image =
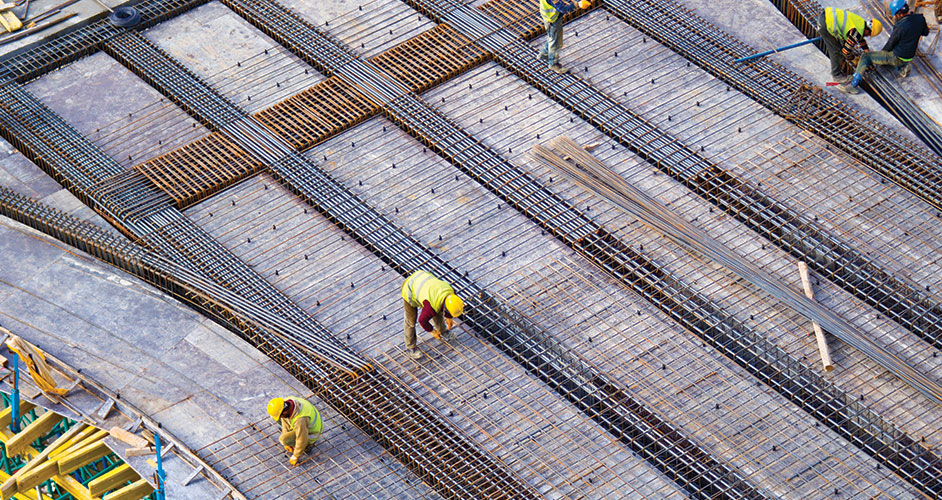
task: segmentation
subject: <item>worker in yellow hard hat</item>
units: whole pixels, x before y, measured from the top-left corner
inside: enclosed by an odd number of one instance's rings
[[[281,421],[281,433],[279,437],[279,441],[291,455],[288,462],[293,466],[298,464],[301,454],[310,449],[320,437],[322,430],[322,419],[320,414],[313,404],[303,398],[295,397],[275,397],[268,403],[267,412],[275,421]]]
[[[563,47],[563,27],[562,20],[564,15],[575,10],[576,6],[583,9],[590,7],[591,3],[587,0],[546,0],[540,0],[540,12],[547,34],[547,39],[540,52],[539,58],[548,62],[550,69],[560,74],[566,73],[567,69],[559,64],[557,54]]]
[[[414,359],[422,358],[422,353],[416,348],[416,333],[415,328],[417,320],[424,330],[431,333],[435,338],[441,339],[441,335],[453,326],[452,318],[457,318],[463,313],[464,303],[449,284],[436,278],[432,274],[425,271],[416,271],[404,281],[401,292],[405,316],[405,342],[407,354]],[[448,324],[446,329],[446,320]]]
[[[873,19],[869,22],[860,16],[847,10],[828,7],[818,16],[818,32],[825,44],[831,65],[831,76],[839,83],[849,83],[852,79],[851,75],[842,75],[841,62],[846,59],[852,67],[856,65],[854,59],[857,45],[864,51],[870,50],[864,37],[871,37],[879,35],[882,31],[882,25],[879,20]]]

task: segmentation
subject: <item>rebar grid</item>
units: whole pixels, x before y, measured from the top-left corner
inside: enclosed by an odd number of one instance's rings
[[[272,499],[321,498],[389,498],[400,497],[436,499],[441,497],[410,474],[388,453],[355,427],[347,424],[335,425],[337,416],[310,395],[306,399],[313,400],[322,413],[327,431],[310,452],[306,453],[297,467],[287,466],[287,456],[277,439],[281,428],[269,418],[258,420],[195,451],[212,467],[230,480],[247,498]]]
[[[615,283],[590,279],[586,263],[563,257],[518,270],[504,282],[494,286],[533,319],[587,352],[609,373],[633,381],[632,389],[660,409],[696,431],[716,453],[726,456],[760,483],[776,485],[774,492],[800,491],[822,498],[832,498],[836,495],[865,498],[922,497],[889,471],[882,470],[863,452],[828,445],[836,436],[820,427],[812,426],[800,412],[779,407],[785,401],[767,389],[761,390],[750,384],[733,364],[702,348],[699,342],[682,333],[658,312],[634,300],[625,300]]]

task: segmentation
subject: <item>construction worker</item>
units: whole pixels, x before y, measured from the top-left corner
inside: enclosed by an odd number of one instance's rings
[[[281,433],[279,437],[279,441],[291,455],[289,459],[290,465],[294,466],[298,464],[301,454],[310,449],[320,437],[322,430],[322,420],[319,412],[309,401],[298,397],[275,397],[268,403],[267,412],[276,422],[280,420],[281,426]]]
[[[422,353],[416,348],[416,333],[415,328],[417,319],[422,328],[438,339],[453,326],[452,318],[458,318],[463,312],[464,304],[461,298],[456,295],[451,285],[434,277],[431,273],[419,270],[409,276],[403,284],[401,292],[403,303],[405,319],[404,329],[407,354],[414,359],[422,358]]]
[[[838,83],[847,83],[853,78],[849,75],[842,75],[841,68],[841,63],[844,58],[853,64],[855,49],[858,45],[863,51],[870,50],[864,37],[870,37],[878,35],[882,30],[882,24],[874,18],[868,23],[858,15],[842,9],[828,7],[818,16],[818,32],[825,43],[830,60],[831,68],[831,75]]]
[[[587,0],[578,0],[575,4],[568,0],[540,0],[540,12],[547,34],[546,42],[540,52],[539,58],[548,62],[549,68],[559,74],[567,73],[567,69],[558,63],[558,53],[563,47],[563,28],[562,19],[563,15],[575,10],[576,6],[585,10],[592,4]]]
[[[841,84],[838,89],[850,94],[860,94],[859,85],[867,68],[876,65],[885,65],[899,68],[898,74],[901,79],[909,75],[911,61],[915,57],[920,37],[929,35],[929,30],[923,14],[911,13],[907,0],[894,0],[889,4],[890,12],[895,21],[895,26],[889,39],[881,51],[866,52],[860,59],[850,84]]]

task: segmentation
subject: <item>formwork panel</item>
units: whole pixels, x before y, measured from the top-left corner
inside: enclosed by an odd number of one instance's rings
[[[207,135],[208,131],[183,111],[105,53],[97,52],[29,83],[26,88],[116,162],[127,168],[165,153]]]
[[[266,108],[314,85],[324,79],[322,75],[219,2],[212,2],[145,31],[143,35],[162,48],[222,95],[247,112],[252,113]]]

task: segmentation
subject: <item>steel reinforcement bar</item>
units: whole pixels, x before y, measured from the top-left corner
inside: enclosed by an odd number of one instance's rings
[[[266,163],[275,177],[404,275],[416,269],[427,269],[448,280],[476,299],[465,322],[568,400],[697,498],[765,498],[738,473],[713,458],[674,427],[631,397],[625,389],[522,318],[512,314],[481,287],[470,281],[462,273],[435,256],[432,251],[394,225],[348,190],[248,116],[236,123],[231,122],[223,127],[244,150],[252,153],[257,161]],[[220,96],[206,97],[214,91],[155,46],[125,36],[114,40],[105,50],[116,53],[124,64],[203,122],[221,124],[228,114],[198,115],[202,109],[214,114],[216,107],[201,106],[200,102],[222,102],[221,107],[231,110],[238,109]],[[169,242],[173,248],[161,248],[177,260],[198,261],[200,256],[227,253],[211,241],[195,241],[187,236],[194,232],[183,220],[171,223],[165,221],[150,231],[161,234],[160,241]],[[360,75],[371,77],[364,89],[386,88],[391,95],[401,90],[394,85],[388,85],[359,60],[347,62],[342,72],[355,67]],[[239,278],[230,276],[233,265],[217,257],[212,260],[218,267],[198,266],[216,281],[230,283]]]
[[[868,73],[863,85],[870,95],[906,126],[938,155],[942,156],[942,128],[919,108],[917,104],[905,94],[890,79],[885,76],[882,68]],[[815,0],[803,0],[796,2],[789,0],[769,0],[804,34],[810,38],[817,37],[817,17],[824,9]],[[814,44],[823,52],[826,50],[821,40]]]
[[[442,15],[459,30],[465,30],[501,64],[640,156],[659,169],[690,188],[707,201],[736,218],[786,252],[805,262],[813,269],[911,331],[932,346],[942,349],[942,306],[917,288],[898,279],[852,247],[827,233],[819,224],[789,209],[766,194],[722,169],[613,99],[573,74],[557,75],[533,56],[533,51],[512,33],[501,29],[499,24],[473,9],[457,7],[445,0],[410,0],[410,4],[423,6],[425,11]]]
[[[686,289],[689,296],[701,300],[696,302],[674,301],[670,289],[662,290],[663,300],[651,298],[649,289],[658,290],[658,284],[647,281],[645,270],[640,269],[630,277],[616,275],[639,293],[713,345],[833,430],[915,485],[930,491],[942,491],[937,475],[926,474],[926,470],[938,470],[940,459],[882,417],[819,376],[811,369],[734,320],[694,291]],[[605,234],[603,229],[587,219],[573,207],[555,197],[528,174],[511,165],[419,100],[409,96],[404,96],[405,107],[387,104],[386,112],[394,121],[497,195],[515,206],[566,243],[583,252],[603,268],[614,262],[630,262],[635,258],[628,245],[619,241],[617,248],[610,245],[599,249],[585,245],[583,234]],[[330,64],[330,60],[314,52],[310,46],[289,46],[305,60],[319,60],[321,65]],[[279,40],[287,39],[269,19],[255,16],[251,21]],[[239,0],[244,12],[261,12],[244,6],[250,2]],[[309,26],[309,33],[317,33],[316,28]],[[674,280],[674,287],[682,284]],[[678,318],[677,311],[685,311]]]
[[[752,54],[756,51],[675,2],[666,0],[604,0],[604,5],[610,12],[781,116],[818,135],[881,175],[920,197],[937,209],[942,211],[942,171],[939,166],[939,158],[920,145],[896,133],[875,119],[854,110],[837,98],[826,93],[809,81],[767,58],[737,64],[734,59]]]
[[[450,498],[488,497],[503,498],[537,498],[538,494],[483,450],[477,449],[471,440],[415,398],[402,399],[407,390],[388,378],[373,371],[367,371],[357,379],[357,384],[371,384],[371,391],[358,391],[342,380],[333,383],[346,392],[324,395],[325,399],[339,404],[338,410],[353,420],[363,423],[366,431],[444,496]],[[177,267],[210,279],[307,330],[311,334],[294,340],[304,343],[316,339],[320,345],[333,344],[338,349],[347,350],[334,336],[252,270],[185,218],[173,206],[164,206],[133,222],[113,219],[126,234],[166,253],[177,262],[183,263]],[[0,130],[14,138],[19,149],[32,160],[39,161],[38,152],[47,153],[42,159],[50,171],[66,177],[74,173],[70,164],[85,158],[97,159],[111,170],[118,169],[116,164],[13,81],[0,88]],[[309,378],[293,358],[297,350],[291,345],[260,348],[295,374]],[[31,108],[33,114],[13,115],[5,112],[8,107]],[[94,186],[93,180],[81,175],[72,185]],[[101,200],[91,199],[92,206],[102,208]],[[271,338],[268,343],[284,343],[281,338]],[[23,125],[17,118],[26,116],[30,121]],[[334,351],[329,349],[320,354],[328,358]],[[356,413],[370,408],[376,410],[363,414]],[[48,144],[59,145],[57,149],[49,149]],[[91,191],[81,191],[88,199]],[[389,421],[390,416],[396,416],[399,420]],[[99,211],[110,218],[110,212]],[[368,363],[360,359],[360,367]]]
[[[366,432],[446,498],[480,498],[535,499],[540,496],[502,468],[500,464],[481,452],[464,436],[403,386],[374,371],[368,371],[354,378],[313,357],[276,333],[276,329],[286,322],[242,297],[189,269],[94,226],[0,186],[0,213],[50,235],[136,276],[192,306],[225,326],[273,359],[348,419]],[[236,309],[254,310],[258,317],[248,316]],[[287,322],[289,330],[299,328]]]
[[[118,27],[111,23],[105,15],[87,25],[26,50],[7,57],[0,65],[0,83],[16,80],[22,83],[40,76],[61,66],[98,50],[98,44],[127,31],[127,28]],[[141,20],[134,29],[141,29],[152,26],[162,21],[180,14],[205,3],[210,0],[143,0],[134,4],[134,8],[141,14]]]

